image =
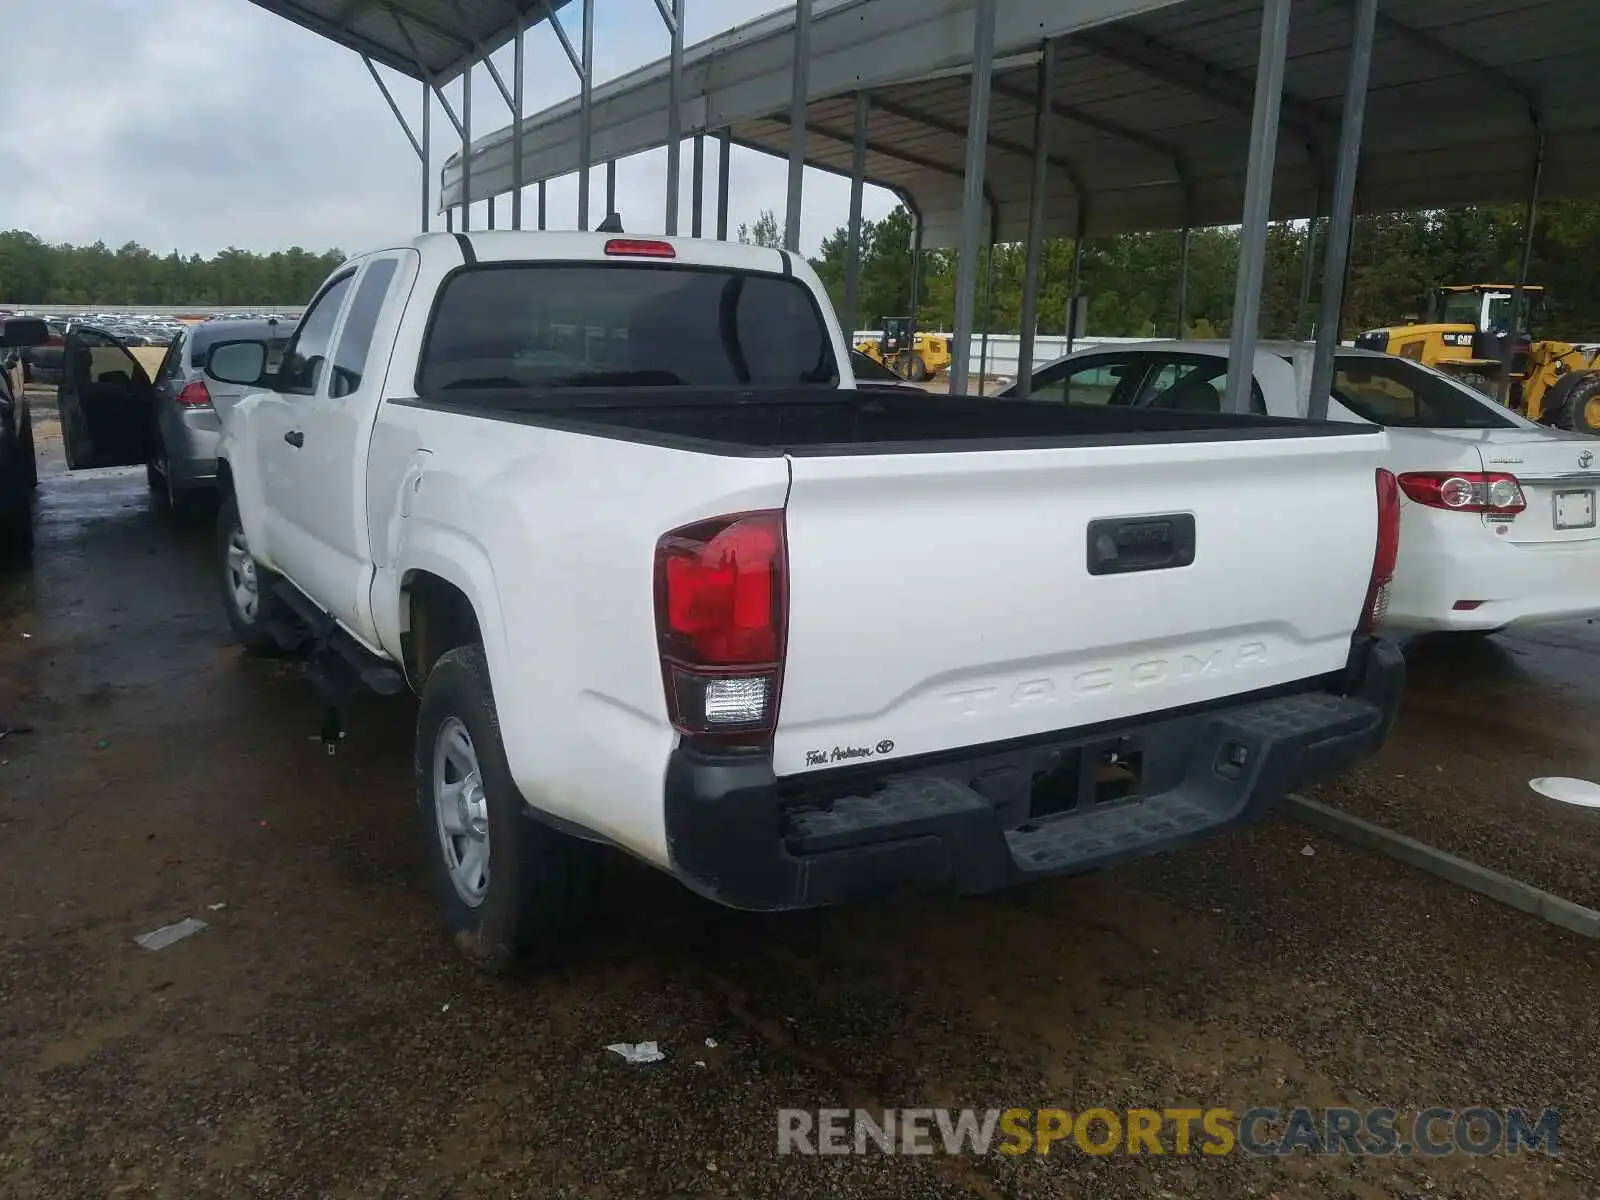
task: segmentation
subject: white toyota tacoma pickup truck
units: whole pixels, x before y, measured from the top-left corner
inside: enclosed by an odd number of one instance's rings
[[[209,352],[212,377],[255,388],[234,406],[221,448],[217,571],[232,627],[249,648],[300,651],[326,686],[412,687],[421,697],[414,752],[418,797],[443,906],[462,949],[490,968],[549,947],[585,915],[598,843],[620,847],[724,905],[781,910],[924,886],[979,892],[1167,849],[1259,813],[1286,790],[1339,772],[1378,747],[1391,724],[1404,671],[1396,648],[1369,635],[1396,557],[1397,501],[1382,428],[1275,418],[985,400],[856,387],[826,293],[804,261],[784,252],[701,240],[506,232],[432,236],[351,259],[317,293],[272,377],[259,342],[223,342]]]

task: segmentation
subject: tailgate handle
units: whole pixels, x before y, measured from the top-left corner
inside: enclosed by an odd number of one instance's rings
[[[1106,575],[1183,567],[1193,564],[1195,553],[1195,523],[1193,514],[1181,513],[1132,518],[1111,518],[1092,521],[1088,524],[1087,564],[1090,575]]]

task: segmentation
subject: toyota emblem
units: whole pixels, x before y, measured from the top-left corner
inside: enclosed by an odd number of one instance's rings
[[[1591,465],[1594,456],[1592,452],[1585,450],[1579,454],[1578,463],[1581,468],[1587,468]]]

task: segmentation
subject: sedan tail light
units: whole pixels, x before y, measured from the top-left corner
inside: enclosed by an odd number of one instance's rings
[[[785,647],[787,589],[786,534],[782,510],[766,510],[713,518],[671,531],[658,540],[655,556],[655,602],[659,652],[668,712],[673,725],[686,734],[743,742],[768,743],[775,726]]]
[[[1406,473],[1399,476],[1399,486],[1411,500],[1427,506],[1440,509],[1505,516],[1512,516],[1526,509],[1526,500],[1517,477],[1506,473],[1457,472],[1453,473]]]
[[[196,380],[184,386],[176,396],[176,403],[184,407],[200,407],[209,405],[211,400],[207,386],[203,380]]]

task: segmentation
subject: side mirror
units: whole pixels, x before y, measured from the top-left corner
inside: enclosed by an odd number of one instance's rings
[[[43,319],[28,317],[12,317],[0,322],[0,348],[43,346],[51,340],[51,334],[47,324]]]
[[[263,383],[267,376],[268,348],[265,342],[251,340],[219,342],[208,351],[204,367],[204,373],[219,382],[250,387]]]

